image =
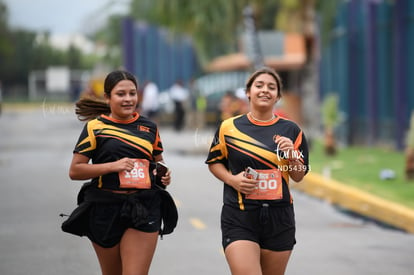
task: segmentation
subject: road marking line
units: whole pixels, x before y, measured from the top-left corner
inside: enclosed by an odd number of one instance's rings
[[[193,224],[191,225],[197,229],[202,230],[203,230],[207,227],[200,219],[194,218],[190,218],[190,223]]]

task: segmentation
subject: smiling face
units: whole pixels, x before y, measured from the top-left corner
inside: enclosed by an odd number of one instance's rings
[[[110,93],[110,96],[105,95],[106,100],[109,105],[111,109],[111,117],[112,117],[118,120],[127,120],[133,117],[132,114],[136,111],[136,107],[138,102],[138,97],[137,88],[134,82],[130,80],[121,80],[114,86]]]
[[[258,110],[265,111],[270,109],[271,110],[280,97],[280,92],[275,78],[271,75],[266,73],[262,73],[255,78],[250,87],[246,92],[246,94],[250,101],[250,105],[252,110]]]

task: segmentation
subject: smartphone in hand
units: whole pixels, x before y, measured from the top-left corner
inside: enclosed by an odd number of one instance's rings
[[[169,169],[167,165],[164,163],[159,161],[159,162],[156,163],[156,185],[161,188],[164,189],[166,189],[166,185],[165,185],[161,182],[161,178],[167,173]]]
[[[254,168],[248,167],[247,168],[244,175],[246,175],[244,176],[250,179],[258,179],[259,174],[258,173],[258,172],[253,169]]]

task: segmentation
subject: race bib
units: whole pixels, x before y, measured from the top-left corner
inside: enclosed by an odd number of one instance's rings
[[[119,172],[120,186],[122,188],[151,189],[151,183],[149,173],[149,161],[145,159],[134,159],[134,168],[130,171],[125,171]]]
[[[268,170],[255,170],[259,173],[258,177],[258,181],[254,192],[248,195],[246,195],[246,199],[265,200],[275,200],[283,198],[283,191],[282,178],[281,171],[277,169],[272,170],[266,169]]]

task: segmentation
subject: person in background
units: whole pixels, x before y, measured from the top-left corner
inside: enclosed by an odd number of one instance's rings
[[[273,108],[276,103],[281,97],[281,81],[278,75],[273,69],[265,67],[253,73],[247,80],[245,92],[249,101],[250,112],[224,120],[218,128],[212,142],[206,162],[211,173],[218,179],[224,183],[221,219],[222,242],[227,262],[233,275],[247,274],[252,275],[280,275],[284,274],[291,253],[296,242],[295,235],[295,222],[293,204],[293,199],[289,190],[289,184],[290,178],[297,182],[302,180],[304,176],[308,171],[308,149],[305,136],[301,129],[293,122],[274,115]]]
[[[138,83],[134,76],[127,71],[117,70],[108,74],[104,82],[104,101],[94,98],[81,98],[76,104],[76,113],[81,121],[87,121],[81,133],[74,149],[69,171],[69,175],[72,180],[88,180],[89,182],[83,185],[78,195],[78,206],[61,226],[63,231],[80,236],[87,236],[90,240],[100,263],[102,274],[147,274],[156,248],[158,235],[171,233],[178,220],[176,207],[169,193],[155,184],[155,163],[159,161],[163,162],[163,148],[157,126],[154,122],[136,112],[138,97],[137,91]],[[171,175],[169,170],[161,179],[162,185],[167,186],[171,181]]]
[[[147,81],[144,86],[143,91],[143,98],[141,104],[141,112],[142,114],[155,122],[157,122],[157,116],[159,109],[159,91],[158,87],[155,83],[151,81]]]
[[[82,90],[82,84],[80,80],[77,80],[72,83],[70,96],[71,102],[76,102],[78,100]]]
[[[242,95],[239,93],[244,92],[244,89],[240,90],[241,89],[237,89],[236,92],[231,91],[227,91],[223,96],[221,99],[220,104],[220,122],[226,119],[240,114],[244,114],[247,113],[248,109],[248,105],[246,97],[246,94]]]
[[[174,128],[176,131],[180,131],[184,128],[185,124],[185,115],[186,113],[185,108],[185,104],[187,100],[189,97],[189,93],[188,89],[185,88],[181,80],[177,80],[172,86],[169,91],[170,95],[170,98],[173,100],[175,108],[174,110],[175,114],[174,121]]]
[[[207,106],[207,100],[205,96],[200,94],[199,94],[196,99],[196,108],[195,121],[195,125],[196,129],[202,129],[205,127],[206,119],[205,115]]]
[[[232,91],[226,91],[222,97],[220,103],[219,107],[220,109],[220,122],[234,116],[237,112],[238,110],[238,106],[235,95]]]
[[[246,90],[242,87],[238,88],[237,88],[235,92],[235,97],[237,98],[239,109],[237,114],[244,114],[248,112],[249,110],[249,104],[245,91]]]
[[[189,103],[190,101],[189,108],[189,114],[187,115],[188,119],[189,125],[192,129],[200,129],[204,128],[205,124],[205,113],[207,105],[207,101],[205,96],[201,92],[195,80],[191,78],[189,85],[190,95]]]

